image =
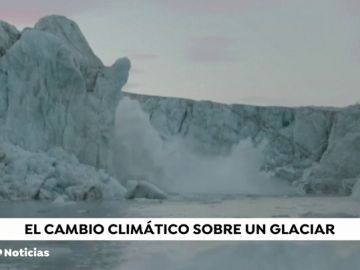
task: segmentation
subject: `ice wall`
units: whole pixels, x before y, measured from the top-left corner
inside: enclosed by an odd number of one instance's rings
[[[107,187],[113,185],[113,179],[107,173],[111,139],[114,123],[115,110],[121,95],[121,88],[127,81],[131,62],[126,58],[120,58],[110,67],[105,67],[91,49],[76,23],[62,16],[49,16],[41,19],[33,28],[27,28],[20,32],[14,27],[4,22],[0,22],[0,141],[9,146],[1,153],[3,157],[0,161],[2,168],[0,179],[0,198],[11,199],[53,199],[62,194],[72,200],[96,197],[109,199],[117,196],[109,196]],[[64,158],[52,157],[48,152],[57,147],[63,149],[67,154]],[[89,188],[96,196],[88,195]],[[103,184],[102,178],[106,183],[110,181],[111,185]],[[121,189],[119,184],[114,190]],[[27,157],[31,157],[30,166]],[[70,172],[65,172],[64,165]],[[98,168],[105,171],[98,172]]]
[[[360,175],[360,106],[356,105],[344,108],[306,107],[295,108],[277,107],[263,107],[243,105],[227,105],[204,101],[199,102],[183,99],[126,94],[130,97],[139,101],[143,109],[148,112],[150,121],[164,140],[171,140],[175,138],[182,138],[200,152],[212,155],[223,155],[229,153],[233,146],[249,137],[255,145],[267,140],[267,146],[263,152],[262,170],[270,173],[275,177],[288,181],[308,193],[335,194],[349,194]]]
[[[196,147],[187,140],[182,137],[172,137],[164,140],[156,129],[150,124],[149,114],[143,111],[138,101],[124,97],[120,102],[117,110],[114,135],[112,165],[114,169],[113,173],[124,183],[128,180],[147,180],[171,193],[192,195],[227,195],[280,195],[293,193],[287,182],[281,181],[260,170],[261,163],[263,156],[264,143],[255,147],[250,140],[245,139],[232,146],[228,153],[214,154],[199,151]]]
[[[77,25],[72,21],[60,16],[50,16],[42,19],[32,28],[24,29],[21,34],[13,27],[9,26],[5,23],[0,23],[0,49],[3,53],[0,59],[0,113],[1,135],[12,143],[31,151],[46,151],[55,146],[63,147],[67,151],[76,155],[80,161],[98,168],[106,168],[108,159],[109,143],[114,120],[115,110],[121,95],[121,88],[127,81],[130,62],[126,57],[118,60],[110,67],[105,67],[93,53]]]

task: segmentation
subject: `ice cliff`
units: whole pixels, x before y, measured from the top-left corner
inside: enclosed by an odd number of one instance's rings
[[[0,22],[0,168],[0,197],[7,199],[55,199],[62,195],[69,200],[122,198],[126,192],[118,180],[118,173],[111,169],[114,165],[114,137],[115,113],[122,94],[121,89],[127,81],[131,62],[126,58],[120,58],[110,67],[105,66],[93,52],[76,23],[62,16],[49,16],[41,19],[34,27],[20,31],[5,22]],[[266,141],[261,169],[265,172],[298,186],[307,193],[338,194],[349,194],[360,173],[360,106],[339,109],[307,107],[299,108],[263,107],[240,105],[226,105],[209,102],[198,102],[184,99],[155,97],[127,94],[132,99],[137,100],[148,115],[149,121],[164,142],[180,139],[203,156],[226,156],[233,147],[249,137],[256,146]],[[135,151],[128,149],[127,154]],[[122,159],[121,154],[116,157]]]
[[[183,138],[199,151],[211,155],[226,155],[232,147],[247,138],[251,138],[255,145],[265,141],[267,145],[263,152],[262,170],[268,172],[277,178],[285,180],[298,187],[306,193],[329,194],[350,194],[354,184],[360,176],[360,106],[356,105],[344,108],[301,107],[297,108],[275,107],[263,107],[243,105],[227,105],[204,101],[200,102],[176,98],[156,97],[128,94],[130,98],[138,100],[143,108],[149,115],[150,122],[157,129],[164,140],[171,140],[175,138]]]
[[[98,169],[107,170],[108,154],[110,147],[110,140],[116,107],[121,95],[121,88],[127,82],[130,62],[126,57],[118,60],[110,67],[105,67],[92,51],[77,25],[72,21],[60,16],[50,16],[42,19],[32,28],[27,28],[20,32],[14,27],[4,22],[0,22],[0,135],[3,141],[34,153],[45,153],[58,146],[71,155],[75,156],[80,162]],[[30,181],[25,173],[18,183]],[[15,197],[32,198],[37,194],[29,194]],[[10,170],[12,162],[16,161],[2,162]],[[2,176],[1,182],[10,182],[9,178]],[[9,153],[3,152],[5,156],[11,155],[12,151],[8,149]],[[86,177],[82,176],[77,179],[86,181]],[[27,162],[23,162],[21,166],[26,166]],[[70,158],[68,163],[73,163]],[[72,187],[72,182],[67,184]],[[15,166],[14,170],[20,169]]]
[[[127,80],[130,63],[127,58],[118,59],[111,67],[105,67],[92,51],[75,23],[63,17],[57,16],[52,16],[41,19],[32,29],[26,29],[19,33],[13,28],[4,23],[0,24],[1,33],[0,51],[4,52],[0,60],[0,107],[1,135],[12,143],[31,151],[46,151],[55,146],[59,146],[78,157],[80,161],[98,168],[105,168],[107,153],[109,149],[109,138],[116,108],[121,94],[121,89]]]

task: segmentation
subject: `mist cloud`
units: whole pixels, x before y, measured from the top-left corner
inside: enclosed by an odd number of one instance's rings
[[[284,183],[274,179],[259,170],[262,159],[262,147],[255,148],[249,140],[233,147],[232,151],[228,155],[212,156],[197,152],[190,145],[194,142],[188,143],[180,138],[164,142],[149,121],[149,115],[143,112],[138,102],[124,97],[120,102],[117,111],[116,118],[115,143],[113,148],[114,155],[112,159],[114,171],[118,178],[124,183],[130,180],[147,180],[170,192],[184,194],[239,194],[246,195],[251,194],[255,195],[266,194],[289,194],[289,189]]]

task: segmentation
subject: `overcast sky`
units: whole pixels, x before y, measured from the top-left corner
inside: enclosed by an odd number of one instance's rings
[[[229,103],[244,103],[266,105],[323,105],[340,106],[352,104],[360,100],[360,1],[356,0],[119,0],[74,0],[70,1],[40,0],[0,0],[0,18],[16,25],[20,28],[33,25],[40,17],[50,14],[61,14],[75,20],[80,26],[95,52],[106,64],[111,65],[118,57],[127,56],[132,60],[132,70],[126,91],[156,95],[181,97],[210,100]]]

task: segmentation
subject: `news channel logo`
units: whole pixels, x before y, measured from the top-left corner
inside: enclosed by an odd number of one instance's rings
[[[50,251],[45,249],[38,249],[37,247],[31,248],[26,247],[24,248],[0,248],[0,257],[19,258],[45,258],[50,256]]]

